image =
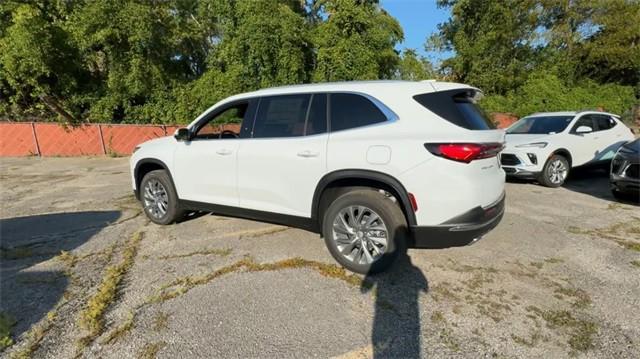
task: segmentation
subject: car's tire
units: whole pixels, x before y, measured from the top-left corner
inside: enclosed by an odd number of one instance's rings
[[[143,178],[140,184],[140,200],[146,215],[151,221],[157,224],[164,225],[170,224],[182,218],[185,212],[179,207],[177,194],[167,171],[163,170],[155,170],[146,174]]]
[[[400,252],[406,249],[407,224],[402,211],[396,202],[392,197],[373,189],[357,189],[345,193],[336,198],[329,206],[323,215],[322,232],[328,249],[334,258],[343,266],[351,271],[363,274],[371,274],[380,272],[388,268],[395,260]]]
[[[538,182],[545,186],[554,188],[563,185],[565,181],[569,174],[570,166],[568,160],[564,156],[558,155],[553,155],[549,157],[544,166],[542,171],[538,177]]]

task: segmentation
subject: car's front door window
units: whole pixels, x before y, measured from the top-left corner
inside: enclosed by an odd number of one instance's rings
[[[194,140],[211,139],[218,139],[239,138],[240,136],[242,123],[248,113],[249,103],[240,103],[227,108],[212,116],[209,120],[205,120],[197,129],[193,138]]]

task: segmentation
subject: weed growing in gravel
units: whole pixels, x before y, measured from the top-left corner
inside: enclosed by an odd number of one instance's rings
[[[537,345],[543,338],[543,337],[539,331],[534,331],[529,337],[528,339],[518,336],[514,334],[511,335],[513,341],[521,345],[529,347],[533,347]]]
[[[126,274],[133,264],[141,240],[143,236],[143,232],[136,232],[124,245],[122,260],[119,264],[108,267],[95,295],[89,299],[85,308],[80,314],[79,324],[84,328],[88,330],[88,334],[78,341],[78,348],[81,350],[92,341],[95,337],[99,336],[103,329],[103,317],[108,307],[112,304],[116,297],[118,286]]]
[[[0,258],[7,260],[13,260],[27,258],[33,256],[33,253],[31,249],[26,247],[18,247],[14,248],[7,249],[3,248],[0,248]]]
[[[629,263],[633,264],[632,265],[637,267],[640,268],[640,260],[635,260]]]
[[[328,264],[296,257],[271,263],[257,263],[251,257],[246,257],[241,260],[202,276],[196,277],[191,276],[177,279],[172,282],[161,287],[157,294],[148,298],[147,303],[153,303],[160,302],[175,298],[187,292],[196,286],[206,284],[221,276],[242,270],[249,272],[271,271],[289,269],[307,268],[315,270],[323,276],[342,280],[349,284],[356,286],[372,287],[372,283],[364,282],[362,278],[354,274],[348,274],[344,268],[332,264]]]
[[[157,332],[163,331],[164,330],[168,328],[169,319],[169,315],[163,312],[158,312],[154,318],[153,323],[153,330]]]
[[[0,312],[0,351],[14,344],[11,334],[11,328],[16,324],[16,320],[8,314],[4,312]]]
[[[569,336],[568,344],[574,351],[585,351],[594,347],[593,337],[597,332],[597,324],[590,321],[575,318],[571,312],[564,310],[551,310],[543,311],[536,307],[528,307],[527,309],[540,317],[546,321],[548,327],[552,329],[563,329],[567,331]]]
[[[133,311],[128,314],[128,315],[125,321],[120,325],[107,334],[106,338],[102,342],[102,344],[108,344],[115,343],[132,329],[134,325],[135,315]]]
[[[27,334],[22,347],[10,355],[10,359],[29,359],[38,348],[45,335],[52,328],[57,317],[57,309],[63,302],[59,302],[55,309],[49,312],[45,320],[32,326]]]
[[[635,251],[640,251],[640,218],[635,217],[632,221],[616,223],[606,227],[593,229],[582,229],[575,227],[568,227],[567,231],[574,234],[578,234],[587,235],[600,238],[604,238],[615,242],[619,245],[627,249]]]
[[[166,346],[166,342],[162,341],[161,342],[153,343],[148,343],[143,347],[138,356],[139,359],[154,359],[156,358],[159,351]]]
[[[222,257],[229,256],[232,252],[232,248],[216,248],[214,249],[205,249],[187,253],[184,254],[168,255],[157,257],[161,260],[190,257],[197,255],[214,255]]]

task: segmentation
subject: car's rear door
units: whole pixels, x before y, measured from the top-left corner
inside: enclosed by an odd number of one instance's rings
[[[597,126],[596,140],[598,144],[598,148],[597,161],[607,161],[611,160],[620,146],[626,142],[625,138],[622,135],[620,129],[623,126],[618,126],[617,122],[610,115],[601,114],[597,115],[593,115]]]
[[[237,157],[239,145],[244,139],[246,122],[253,122],[257,100],[248,100],[231,103],[215,110],[192,128],[192,140],[179,143],[174,155],[174,170],[172,174],[177,191],[180,199],[211,204],[238,206],[237,185]]]
[[[326,94],[298,94],[261,97],[251,134],[251,139],[241,142],[238,152],[238,190],[240,207],[250,209],[304,217],[310,217],[313,196],[316,185],[326,172],[327,121],[326,114],[327,103]]]

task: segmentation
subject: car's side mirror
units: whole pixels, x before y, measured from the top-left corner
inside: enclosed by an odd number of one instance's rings
[[[174,138],[178,141],[188,141],[191,139],[190,134],[190,132],[188,128],[179,128],[175,131],[174,136]]]
[[[593,131],[593,129],[589,126],[580,126],[576,129],[576,133],[581,134],[589,133]]]

